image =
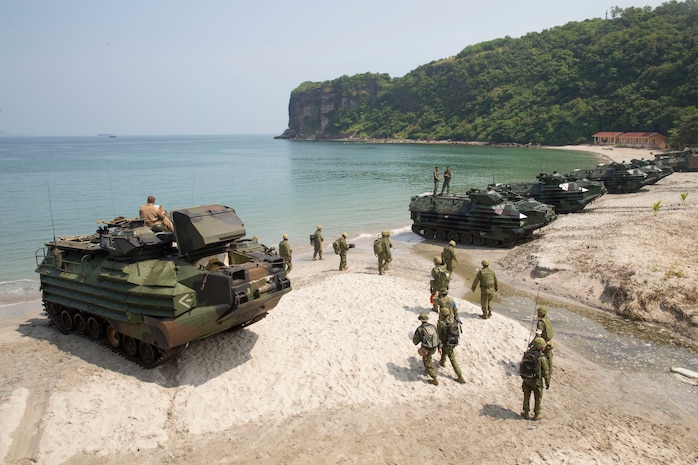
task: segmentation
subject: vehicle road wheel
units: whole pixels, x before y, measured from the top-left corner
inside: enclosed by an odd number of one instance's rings
[[[90,316],[87,320],[87,327],[88,335],[94,340],[99,340],[102,336],[102,327],[99,321],[95,317]]]
[[[499,245],[499,241],[495,239],[491,238],[487,238],[486,240],[486,244],[491,247],[495,247]]]
[[[130,356],[135,357],[138,352],[138,345],[135,339],[129,336],[123,335],[122,338],[122,345],[125,353]]]
[[[478,235],[474,236],[473,237],[473,244],[477,246],[481,246],[485,245],[485,238],[480,236],[476,236]]]
[[[74,318],[73,316],[74,326],[76,330],[76,331],[82,334],[86,334],[87,328],[86,322],[84,316],[80,313],[75,313]]]
[[[452,231],[448,233],[447,239],[450,241],[458,242],[459,241],[459,237],[458,233]]]
[[[441,242],[444,242],[446,239],[447,235],[446,231],[442,230],[437,230],[435,234],[437,240]]]
[[[425,228],[424,231],[423,236],[424,238],[429,240],[433,239],[434,235],[434,230],[433,230],[429,228]]]
[[[106,330],[106,338],[110,345],[114,348],[118,348],[120,344],[120,339],[119,334],[112,325],[109,325]]]
[[[472,244],[473,240],[473,235],[469,233],[462,233],[461,236],[461,243],[465,245]]]
[[[62,332],[67,334],[74,329],[72,316],[68,310],[63,310],[60,314],[60,320],[62,327]]]
[[[157,359],[158,355],[158,350],[152,345],[145,342],[141,342],[139,346],[139,351],[141,358],[146,365],[150,365],[154,363]]]

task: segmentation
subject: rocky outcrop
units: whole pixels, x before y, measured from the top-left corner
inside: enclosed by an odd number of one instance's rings
[[[306,140],[347,138],[353,136],[342,127],[342,120],[350,115],[355,116],[362,106],[375,101],[385,82],[390,80],[389,75],[382,75],[367,73],[350,77],[344,76],[335,80],[319,83],[307,82],[302,84],[292,92],[289,104],[289,121],[288,128],[276,139],[301,139]]]

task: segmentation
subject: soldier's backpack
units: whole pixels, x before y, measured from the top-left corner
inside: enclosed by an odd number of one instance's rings
[[[544,356],[544,354],[537,350],[527,350],[524,354],[520,363],[519,368],[519,372],[520,376],[524,379],[536,379],[540,377],[540,373],[537,369],[538,364],[536,362],[539,357]]]
[[[310,241],[310,245],[314,246],[315,244],[315,234],[310,234],[309,239]]]
[[[421,328],[423,328],[422,335],[422,346],[428,349],[432,349],[438,347],[439,343],[439,339],[438,334],[436,327],[432,324],[426,324]]]
[[[382,250],[382,246],[381,241],[382,243],[382,238],[378,238],[374,240],[373,247],[374,254],[376,255],[380,254]]]
[[[339,239],[338,239],[334,241],[332,245],[335,254],[340,254],[340,250]]]
[[[446,332],[445,330],[446,339],[445,343],[449,345],[458,345],[459,341],[459,337],[461,330],[460,324],[461,324],[460,320],[456,320],[446,324]]]
[[[434,268],[434,283],[436,287],[435,291],[439,291],[443,287],[448,287],[449,282],[449,278],[447,270],[444,266],[438,266]]]

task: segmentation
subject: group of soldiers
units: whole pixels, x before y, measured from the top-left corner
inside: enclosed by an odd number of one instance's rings
[[[441,254],[434,257],[434,266],[431,272],[430,290],[433,309],[438,315],[437,325],[429,324],[429,315],[426,311],[419,314],[420,326],[415,330],[412,341],[416,345],[421,345],[418,352],[422,358],[425,372],[430,378],[430,384],[438,385],[439,381],[432,358],[438,351],[440,355],[439,366],[444,367],[448,359],[453,367],[457,383],[466,383],[456,358],[454,350],[458,343],[459,335],[462,331],[456,303],[449,293],[449,286],[454,264],[457,260],[455,249],[456,241],[451,241],[444,248]],[[533,421],[542,418],[540,412],[544,386],[549,389],[553,358],[552,325],[543,306],[537,309],[537,324],[536,335],[530,343],[527,351],[535,354],[536,376],[531,378],[522,378],[522,388],[524,395],[523,408],[521,414],[526,419],[530,418],[530,396],[534,395]],[[484,258],[470,288],[474,293],[480,285],[481,318],[488,319],[492,316],[492,300],[498,289],[497,277],[488,260]],[[388,270],[392,259],[390,231],[385,230],[374,243],[374,252],[378,260],[378,271],[381,276]],[[347,270],[346,253],[353,245],[346,242],[347,233],[343,233],[332,246],[340,257],[339,271]],[[279,254],[284,260],[287,274],[292,268],[292,251],[288,241],[288,235],[284,234],[283,239],[279,244]],[[322,226],[318,225],[314,234],[310,236],[314,248],[313,260],[322,260],[323,237]]]
[[[374,251],[378,259],[378,270],[381,275],[390,268],[388,265],[392,262],[392,255],[391,250],[393,246],[390,240],[390,231],[384,230],[381,236],[374,244]],[[348,234],[344,231],[341,236],[333,243],[334,252],[340,256],[339,271],[345,271],[348,269],[347,262],[347,251],[355,245],[347,243]],[[313,246],[313,260],[322,260],[324,238],[322,234],[323,229],[322,225],[318,225],[314,234],[310,235],[310,241]],[[288,241],[288,235],[284,234],[283,239],[279,244],[279,255],[283,258],[286,272],[289,273],[292,268],[292,250]]]
[[[446,195],[450,194],[450,184],[452,177],[452,172],[449,165],[443,173],[443,183],[441,191],[439,195],[444,195],[444,191],[446,191]],[[434,186],[433,195],[437,195],[438,186],[442,179],[440,171],[438,166],[436,166],[433,174]]]
[[[458,383],[466,383],[454,354],[454,349],[458,342],[458,337],[453,335],[454,325],[460,332],[460,322],[456,304],[448,294],[448,290],[454,261],[456,261],[454,241],[450,241],[441,254],[434,257],[434,267],[431,273],[431,287],[433,310],[439,314],[436,326],[429,322],[429,313],[423,312],[419,315],[420,325],[414,332],[413,343],[420,346],[419,353],[421,355],[426,374],[431,377],[430,384],[439,385],[437,374],[431,359],[438,350],[441,355],[439,365],[444,368],[447,357],[451,362]],[[549,389],[553,363],[553,330],[545,308],[540,306],[537,310],[537,326],[536,333],[527,350],[535,359],[535,368],[533,377],[522,377],[522,387],[524,398],[521,416],[530,419],[530,395],[534,395],[533,421],[543,418],[540,413],[544,387]],[[491,303],[495,292],[499,292],[496,274],[490,267],[489,261],[485,259],[481,261],[482,267],[476,275],[471,286],[473,292],[480,286],[482,319],[489,319],[492,314]],[[437,343],[427,335],[435,332]]]

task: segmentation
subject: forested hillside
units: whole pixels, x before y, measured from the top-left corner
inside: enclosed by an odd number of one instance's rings
[[[656,131],[670,136],[670,141],[679,146],[698,144],[698,0],[667,2],[656,8],[614,8],[608,19],[593,19],[528,34],[520,38],[507,37],[466,47],[456,56],[426,64],[399,78],[373,73],[341,77],[332,81],[303,83],[292,92],[289,107],[289,127],[281,137],[302,139],[383,138],[529,143],[552,145],[588,142],[596,131]]]

